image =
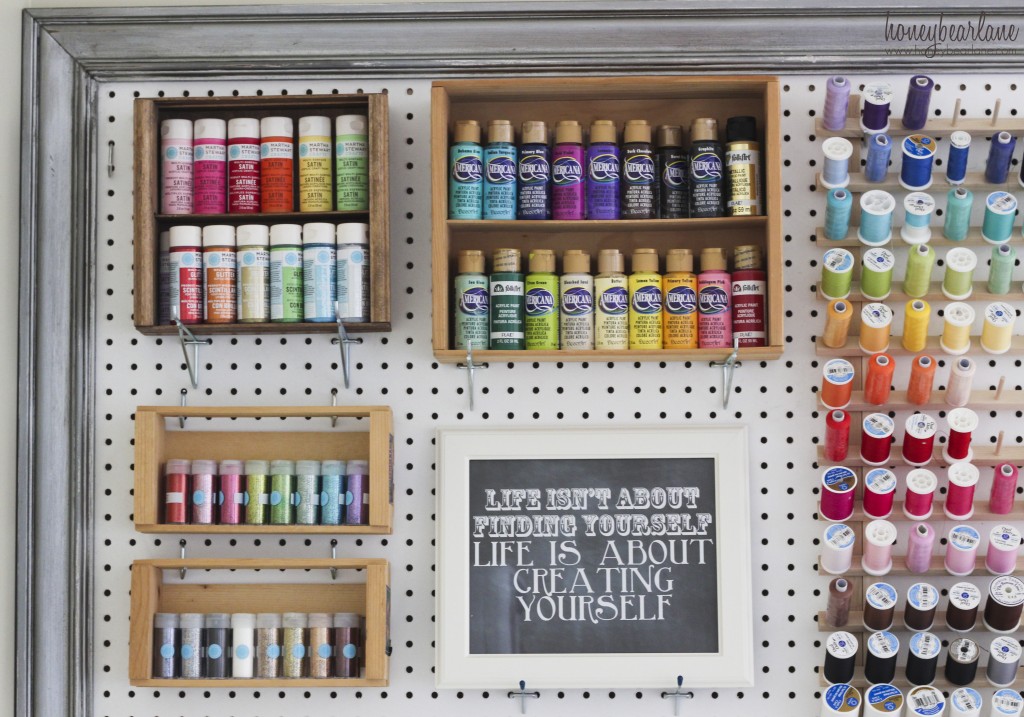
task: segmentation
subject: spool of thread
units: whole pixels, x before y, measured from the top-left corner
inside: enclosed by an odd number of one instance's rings
[[[825,327],[821,342],[828,348],[840,348],[846,345],[853,313],[850,304],[844,299],[833,299],[828,306]]]
[[[948,405],[956,407],[965,406],[970,400],[973,379],[976,369],[975,363],[969,357],[964,357],[952,362],[944,400]]]
[[[893,633],[886,631],[880,631],[871,634],[867,640],[867,649],[864,674],[869,684],[878,684],[889,683],[894,679],[896,670],[896,662],[899,651],[899,640]]]
[[[898,603],[898,595],[896,589],[890,584],[883,582],[877,582],[868,586],[865,592],[864,610],[863,619],[865,629],[871,631],[887,631],[892,627],[896,607]]]
[[[948,649],[944,672],[946,678],[951,684],[962,686],[972,683],[976,677],[980,654],[979,644],[969,638],[961,637],[950,642]]]
[[[989,194],[986,199],[985,210],[982,228],[982,237],[986,242],[997,245],[1009,241],[1011,235],[1017,207],[1017,199],[1011,194],[1004,191],[997,191]]]
[[[922,351],[927,347],[928,329],[930,318],[930,304],[922,299],[912,299],[906,302],[905,317],[902,344],[905,350],[915,353]]]
[[[1016,492],[1018,477],[1018,468],[1010,463],[1003,463],[995,466],[989,501],[989,512],[997,514],[1007,514],[1012,511]]]
[[[922,413],[910,415],[905,422],[905,433],[901,456],[908,465],[921,466],[929,464],[933,458],[934,441],[937,430],[937,422],[932,416]]]
[[[949,698],[951,717],[981,717],[981,709],[983,705],[983,700],[981,694],[975,689],[968,687],[960,687],[953,691]]]
[[[974,508],[974,496],[975,488],[980,477],[977,467],[967,462],[953,462],[947,470],[948,482],[948,489],[944,509],[945,515],[952,520],[968,520],[973,516]]]
[[[1016,310],[1011,306],[1002,302],[993,302],[987,306],[984,315],[984,320],[980,342],[983,350],[990,354],[999,355],[1007,352],[1011,346],[1013,335],[1013,329],[1016,318]]]
[[[864,553],[862,557],[862,568],[865,573],[874,576],[882,576],[888,574],[892,568],[892,549],[897,537],[897,532],[895,526],[887,520],[874,520],[864,526]],[[870,625],[871,629],[888,629],[891,625],[891,618],[886,628]],[[895,594],[892,600],[895,604]]]
[[[851,83],[847,78],[840,76],[829,77],[826,87],[826,96],[823,117],[823,128],[833,132],[845,129],[851,87]]]
[[[969,575],[974,571],[977,555],[977,551],[981,538],[980,533],[972,527],[967,525],[959,525],[953,527],[949,532],[944,562],[945,569],[951,575],[960,577]]]
[[[906,478],[907,488],[903,510],[906,517],[910,520],[924,521],[931,517],[933,510],[933,504],[934,494],[937,487],[937,478],[929,469],[917,468],[908,473]]]
[[[868,153],[864,172],[865,178],[868,182],[877,183],[884,181],[886,177],[891,156],[891,148],[892,144],[890,138],[884,134],[878,134],[871,137],[868,141]]]
[[[973,193],[964,187],[958,187],[949,191],[947,195],[947,205],[943,233],[948,240],[957,242],[966,240],[970,224],[970,220],[973,203]]]
[[[883,248],[872,247],[862,253],[861,293],[866,298],[873,301],[883,301],[890,295],[895,258],[892,252]]]
[[[828,192],[826,202],[825,235],[828,240],[839,241],[845,239],[849,231],[850,222],[853,203],[853,195],[844,188],[834,188]]]
[[[949,138],[950,146],[946,166],[946,175],[948,184],[958,185],[964,182],[966,175],[971,138],[970,134],[964,131],[953,131]]]
[[[947,462],[953,463],[961,461],[970,461],[973,457],[973,451],[971,447],[972,435],[979,425],[978,415],[973,410],[963,407],[959,407],[950,411],[947,415],[947,420],[949,432],[949,438],[943,449],[943,455]]]
[[[822,277],[819,289],[823,297],[828,300],[837,299],[846,299],[849,295],[852,282],[852,271],[854,264],[853,256],[849,251],[839,248],[831,248],[825,252],[822,262]]]
[[[989,658],[986,670],[986,678],[993,687],[1005,687],[1013,684],[1016,679],[1022,652],[1020,644],[1016,639],[1006,636],[997,636],[992,640],[989,651]]]
[[[992,695],[989,717],[1021,717],[1021,713],[1024,708],[1024,703],[1019,692],[1013,689],[1000,689]]]
[[[852,555],[856,536],[854,532],[847,524],[830,524],[824,531],[822,544],[823,548],[820,560],[821,568],[831,574],[840,575],[848,571],[852,564]]]
[[[945,700],[941,691],[929,685],[915,687],[909,690],[906,697],[907,711],[907,717],[942,717],[945,710]]]
[[[1007,524],[1000,524],[991,529],[989,539],[989,543],[985,558],[986,568],[991,575],[1008,575],[1016,571],[1016,565],[1021,542],[1021,533],[1014,526]]]
[[[978,262],[977,255],[971,250],[964,247],[954,247],[947,252],[945,258],[945,271],[942,286],[942,292],[948,298],[955,301],[965,300],[971,296],[973,285],[973,275]]]
[[[902,692],[891,684],[882,683],[870,686],[866,692],[864,703],[864,717],[901,717],[903,710],[904,698]]]
[[[934,681],[939,655],[942,649],[941,640],[931,632],[920,632],[914,634],[910,640],[910,646],[906,668],[906,677],[908,682],[913,685],[929,685]],[[916,693],[912,689],[910,695]],[[937,694],[941,701],[941,693]]]
[[[984,624],[988,630],[995,633],[1008,634],[1016,631],[1019,627],[1022,609],[1024,605],[1024,583],[1018,578],[1011,575],[995,577],[990,583],[983,615]]]
[[[911,191],[925,191],[932,185],[932,167],[936,146],[934,139],[922,134],[913,134],[904,138],[902,144],[903,155],[899,182],[904,188]]]
[[[830,686],[822,693],[819,717],[859,717],[861,706],[861,698],[859,690],[850,684],[846,683],[837,683]]]
[[[861,311],[861,325],[859,337],[859,346],[864,353],[874,354],[888,350],[889,346],[893,314],[891,309],[883,303],[872,303],[864,304]]]
[[[903,283],[904,293],[913,298],[923,298],[928,292],[930,288],[932,270],[935,260],[935,253],[931,246],[924,244],[915,247],[908,253],[908,262]]]
[[[901,237],[905,243],[912,245],[927,243],[931,237],[930,221],[935,207],[935,202],[931,195],[923,192],[911,192],[904,199],[905,218],[901,232]]]
[[[821,513],[823,517],[832,522],[842,522],[852,517],[854,509],[854,498],[857,481],[857,475],[852,469],[842,466],[833,466],[824,469],[822,473]]]
[[[885,404],[889,401],[892,380],[895,368],[895,362],[892,357],[884,353],[879,353],[872,356],[869,361],[867,375],[865,382],[864,399],[868,404],[880,406]]]
[[[931,526],[925,523],[919,523],[913,527],[909,535],[907,552],[905,560],[909,571],[916,574],[923,574],[930,569],[931,561],[936,535]]]
[[[820,398],[823,406],[828,409],[844,409],[850,404],[854,374],[853,364],[844,359],[830,359],[823,368],[823,380]]]
[[[1008,294],[1011,287],[1013,271],[1016,263],[1016,249],[1008,244],[993,246],[991,262],[987,286],[989,293],[1000,295]]]
[[[892,216],[896,206],[895,198],[889,193],[883,190],[870,190],[861,194],[860,203],[862,212],[860,225],[858,229],[858,238],[861,243],[871,246],[881,246],[889,243],[892,237]]]
[[[829,585],[829,592],[825,616],[826,625],[836,628],[845,627],[849,620],[849,612],[853,591],[848,581],[844,577],[833,578]]]
[[[864,479],[864,486],[863,511],[869,519],[885,519],[891,515],[897,482],[897,478],[893,472],[884,468],[874,468],[867,473]]]
[[[852,155],[853,149],[851,142],[843,137],[831,137],[824,140],[822,144],[822,149],[824,156],[824,163],[821,178],[821,184],[827,188],[844,188],[848,186],[850,180],[849,171],[849,161]]]
[[[967,632],[972,630],[975,626],[981,599],[981,594],[977,586],[969,582],[958,582],[949,589],[946,613],[946,624],[949,629],[956,632]]]
[[[968,304],[960,302],[952,302],[945,307],[943,332],[940,338],[940,347],[945,353],[953,355],[961,355],[969,351],[971,346],[970,331],[975,319],[974,309]]]
[[[864,417],[862,423],[861,458],[864,463],[874,466],[881,466],[889,463],[895,425],[893,419],[886,414],[878,413],[873,413]]]
[[[989,154],[986,162],[985,181],[990,184],[1002,184],[1006,183],[1013,154],[1015,149],[1016,139],[1010,132],[1002,131],[992,137]]]
[[[908,590],[904,613],[904,623],[907,629],[917,632],[930,631],[933,625],[940,597],[939,589],[928,583],[920,582],[912,585]]]
[[[920,355],[912,363],[907,392],[907,401],[912,404],[922,406],[930,403],[934,381],[936,366],[935,360],[930,355]]]
[[[893,97],[893,87],[887,82],[875,82],[866,85],[862,93],[863,107],[861,121],[861,128],[863,132],[869,134],[886,133],[889,128],[890,105]]]
[[[831,634],[826,641],[826,652],[824,666],[824,677],[829,684],[845,683],[853,678],[855,666],[855,659],[859,646],[857,639],[851,633],[844,631],[838,631]]]
[[[851,421],[849,413],[839,409],[827,413],[826,418],[825,447],[824,452],[826,460],[839,463],[845,460],[848,453]]]
[[[934,84],[932,79],[924,75],[916,75],[910,78],[908,93],[902,120],[903,127],[912,130],[918,130],[924,128],[927,120],[931,95]]]

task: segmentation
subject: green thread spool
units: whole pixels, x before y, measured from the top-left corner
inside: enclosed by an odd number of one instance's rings
[[[865,298],[875,301],[881,301],[887,298],[891,292],[893,270],[895,263],[895,258],[892,252],[886,249],[873,247],[865,251],[862,256],[861,292]]]
[[[1009,293],[1012,282],[1012,275],[1016,260],[1016,250],[1008,244],[1004,244],[993,247],[991,264],[987,287],[990,293],[998,295],[1004,295]]]
[[[823,297],[829,300],[846,298],[849,296],[852,282],[852,271],[854,264],[853,256],[849,251],[839,248],[832,248],[825,252],[822,262],[822,276],[819,289]]]
[[[989,194],[986,200],[985,211],[982,229],[982,239],[991,244],[1001,244],[1009,241],[1011,235],[1017,207],[1017,199],[1011,194],[1004,191],[998,191]]]
[[[905,294],[912,298],[922,298],[928,293],[930,286],[932,269],[935,261],[935,252],[928,244],[922,244],[914,247],[909,253],[908,262],[903,284]]]
[[[972,292],[973,274],[978,262],[976,254],[972,251],[964,247],[956,247],[948,251],[945,258],[945,269],[942,286],[942,292],[948,298],[955,301],[960,301],[969,298]]]
[[[963,187],[958,187],[949,191],[947,195],[947,204],[943,232],[944,236],[951,241],[964,241],[967,237],[973,203],[973,193]]]

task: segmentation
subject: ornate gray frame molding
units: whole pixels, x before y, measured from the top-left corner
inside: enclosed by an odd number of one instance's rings
[[[160,8],[25,11],[23,30],[22,165],[19,361],[16,713],[19,717],[91,714],[93,482],[94,279],[97,88],[101,83],[169,78],[326,77],[342,75],[421,77],[524,74],[570,74],[879,71],[1020,71],[1024,58],[1004,51],[1024,51],[1024,38],[983,44],[993,54],[940,56],[886,55],[885,20],[889,2],[847,0],[822,7],[818,0],[741,1],[716,10],[704,0],[621,2],[596,0],[584,3]],[[934,0],[903,5],[898,14],[903,23],[975,20],[983,10],[989,23],[1024,27],[1024,8]],[[39,256],[46,256],[47,276],[40,276]]]

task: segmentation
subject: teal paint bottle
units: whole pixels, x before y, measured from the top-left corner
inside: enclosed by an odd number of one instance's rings
[[[454,349],[466,350],[471,346],[476,350],[488,349],[489,340],[489,302],[488,279],[484,272],[484,259],[483,252],[479,250],[461,250],[458,255],[457,266],[458,273],[454,281]]]
[[[482,218],[483,198],[483,150],[480,143],[481,133],[479,124],[474,120],[458,120],[455,126],[453,141],[450,151],[449,194],[448,199],[449,209],[448,213],[449,219],[478,220]]]
[[[494,251],[493,260],[493,272],[490,276],[489,284],[490,294],[490,350],[525,350],[525,307],[524,276],[521,272],[521,255],[518,249],[501,248]]]
[[[514,143],[514,134],[511,122],[507,120],[492,120],[488,125],[488,143],[484,152],[483,218],[490,220],[512,220],[516,218],[517,176],[517,149]]]

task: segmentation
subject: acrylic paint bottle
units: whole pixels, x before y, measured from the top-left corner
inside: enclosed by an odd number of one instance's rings
[[[657,152],[656,156],[659,180],[657,184],[658,216],[663,219],[671,219],[686,218],[689,213],[689,194],[688,189],[689,175],[689,164],[688,155],[684,150],[682,144],[682,130],[679,126],[663,125],[658,127],[656,136]]]
[[[761,246],[736,246],[734,256],[734,270],[731,275],[732,285],[731,301],[733,338],[738,341],[738,346],[766,346],[766,274],[763,268]]]
[[[260,323],[270,321],[269,263],[269,226],[251,224],[239,226],[236,231],[237,259],[237,320],[241,323]]]
[[[529,272],[525,278],[525,350],[559,350],[559,280],[555,273],[556,257],[551,249],[535,249],[529,253]]]
[[[172,119],[161,122],[161,214],[193,214],[194,191],[193,166],[193,122],[183,119]]]
[[[234,214],[252,214],[260,212],[261,197],[260,152],[260,121],[253,118],[233,118],[227,123],[228,146],[228,212]]]
[[[202,236],[202,229],[197,226],[174,226],[170,228],[169,245],[169,284],[167,288],[170,299],[170,307],[172,318],[175,310],[182,324],[200,324],[203,318]]]
[[[717,121],[712,118],[697,118],[692,121],[690,131],[691,141],[689,182],[691,218],[723,217],[723,158],[722,147],[718,140],[718,130]]]
[[[663,346],[667,349],[693,349],[698,347],[697,277],[693,272],[693,254],[688,248],[669,249],[666,259],[666,272],[663,278],[664,309],[663,316]]]
[[[482,219],[483,176],[483,150],[480,143],[481,131],[479,124],[474,120],[458,120],[455,126],[452,145],[449,152],[449,182],[448,213],[449,219],[462,220]]]
[[[516,194],[517,152],[514,142],[514,134],[511,122],[504,120],[493,120],[488,123],[488,143],[484,150],[483,218],[491,220],[511,220],[516,218]]]
[[[731,276],[726,272],[727,264],[724,252],[717,248],[707,248],[702,250],[700,262],[701,272],[698,278],[698,328],[700,348],[732,348],[732,338]]]
[[[293,177],[295,148],[293,135],[294,127],[291,117],[265,117],[260,120],[261,136],[260,156],[261,192],[261,212],[266,213],[294,212],[294,181]]]
[[[196,120],[194,125],[194,214],[222,214],[227,212],[227,123],[224,119],[209,118]]]
[[[336,318],[335,312],[336,292],[336,228],[333,223],[306,223],[303,227],[303,292],[304,320],[308,322],[334,322]]]
[[[327,116],[308,116],[300,118],[298,128],[298,143],[299,212],[324,212],[331,211],[333,207],[331,121]]]
[[[473,350],[482,350],[488,348],[489,320],[489,301],[488,280],[485,274],[485,260],[482,250],[460,250],[457,259],[457,274],[454,281],[454,349],[466,350],[472,345]]]
[[[614,122],[610,120],[594,120],[590,127],[590,140],[586,155],[586,211],[587,219],[596,220],[614,220],[620,218],[620,187],[621,157],[617,139],[617,130]]]
[[[492,273],[489,278],[490,308],[490,335],[489,348],[495,350],[525,350],[525,335],[524,316],[525,310],[524,287],[524,277],[521,271],[521,255],[518,249],[500,248],[494,251],[492,265]]]
[[[542,121],[525,121],[522,125],[518,162],[517,218],[521,220],[545,220],[551,218],[551,183],[550,150],[546,124]]]
[[[340,211],[367,211],[369,206],[368,157],[369,142],[367,115],[339,115],[335,121],[335,179],[336,209]]]
[[[277,224],[270,227],[270,321],[275,322],[302,322],[304,310],[302,260],[302,226],[295,224]]]
[[[204,322],[214,324],[235,323],[237,314],[236,279],[236,248],[235,227],[226,225],[210,225],[203,228],[204,314]]]
[[[654,159],[651,128],[646,120],[628,120],[625,125],[623,137],[622,168],[621,219],[652,219],[656,217],[655,191],[657,175]]]
[[[624,272],[625,258],[618,249],[601,249],[598,255],[598,273],[595,279],[595,349],[600,350],[625,350],[629,348],[629,308],[628,281]]]
[[[560,323],[561,349],[566,350],[593,350],[595,345],[594,284],[594,279],[590,272],[591,268],[590,254],[583,250],[571,249],[564,252],[563,259],[563,273],[559,281],[560,306],[561,310]]]
[[[738,116],[728,118],[726,126],[725,167],[727,181],[727,194],[725,205],[727,216],[762,216],[762,190],[760,176],[760,146],[757,141],[756,120],[753,116]]]
[[[371,260],[369,232],[369,224],[351,222],[337,225],[336,241],[337,251],[336,279],[337,285],[337,317],[346,322],[370,322],[371,268]]]
[[[629,349],[634,350],[657,350],[662,348],[662,278],[658,271],[659,267],[659,256],[654,248],[640,248],[635,250],[632,256],[632,272],[628,277],[629,303]]]
[[[584,153],[582,143],[582,129],[578,122],[570,120],[557,122],[555,133],[555,142],[552,158],[552,218],[556,220],[581,220],[585,218]]]

